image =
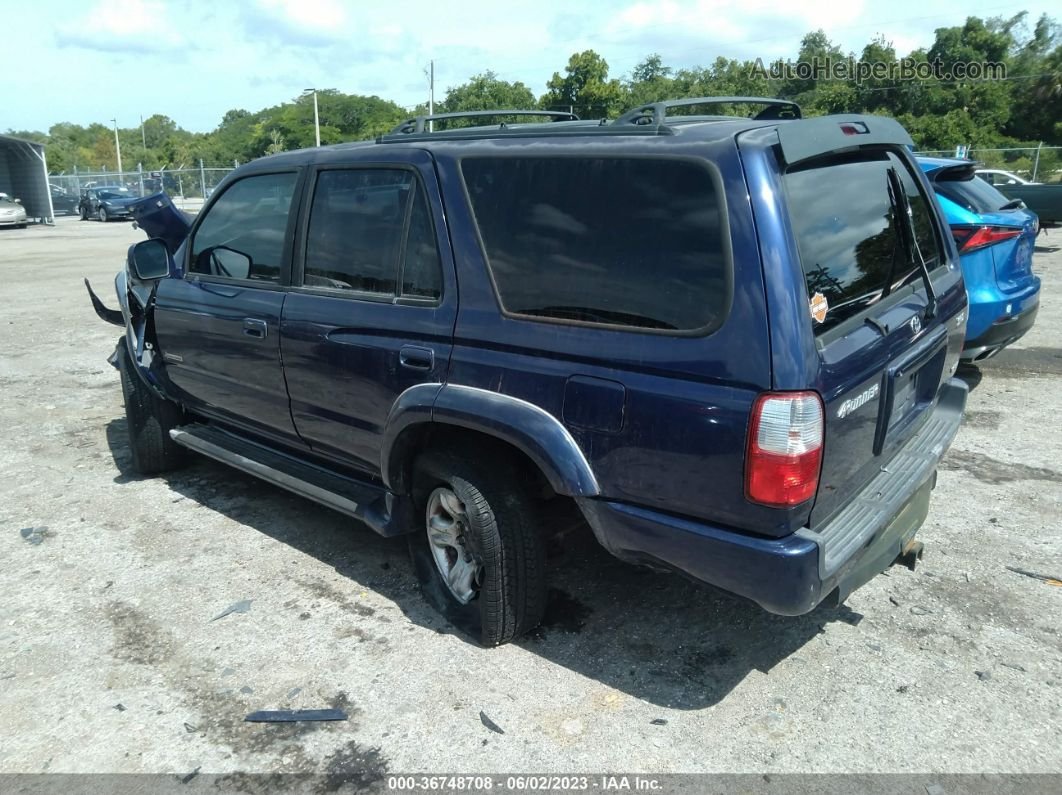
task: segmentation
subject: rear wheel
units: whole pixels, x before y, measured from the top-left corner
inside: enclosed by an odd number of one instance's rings
[[[414,478],[416,503],[420,511],[421,529],[410,536],[410,552],[426,599],[460,630],[478,637],[485,647],[503,644],[533,628],[541,619],[547,602],[544,548],[536,519],[538,505],[525,485],[529,480],[512,462],[495,459],[488,462],[473,461],[451,454],[430,452],[418,460]]]
[[[80,220],[84,221],[88,220],[88,216],[87,209],[83,205],[79,205],[77,211],[78,217],[79,215]]]
[[[186,451],[170,438],[169,431],[182,423],[183,413],[181,406],[155,395],[133,370],[134,366],[123,343],[123,352],[119,360],[122,387],[127,423],[128,438],[134,469],[141,474],[155,474],[176,469],[186,462]]]

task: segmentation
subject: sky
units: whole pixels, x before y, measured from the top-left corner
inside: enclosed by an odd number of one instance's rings
[[[611,77],[622,77],[654,51],[671,67],[709,65],[719,56],[741,59],[795,57],[802,35],[820,27],[845,50],[858,52],[874,36],[883,35],[901,55],[932,43],[934,28],[962,24],[966,16],[1007,16],[1026,9],[1033,21],[1044,12],[1060,16],[1052,3],[981,0],[804,2],[695,0],[537,0],[532,3],[430,0],[345,1],[335,0],[5,0],[4,17],[7,78],[0,86],[0,130],[46,130],[56,122],[118,124],[129,129],[156,112],[168,116],[186,129],[202,133],[214,129],[228,109],[255,110],[292,100],[306,88],[337,89],[346,93],[375,94],[409,108],[428,99],[427,64],[434,59],[436,96],[489,68],[505,80],[525,82],[537,96],[572,53],[592,48],[608,60]]]

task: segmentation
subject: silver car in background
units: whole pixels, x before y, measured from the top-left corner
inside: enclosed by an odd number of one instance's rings
[[[0,227],[14,226],[20,228],[26,228],[28,219],[26,211],[18,201],[12,199],[5,194],[0,194]]]

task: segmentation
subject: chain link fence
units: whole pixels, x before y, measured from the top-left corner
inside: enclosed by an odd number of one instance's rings
[[[226,175],[232,171],[233,167],[201,167],[149,170],[138,167],[136,170],[119,172],[111,171],[62,173],[49,175],[49,183],[63,189],[69,196],[79,197],[83,191],[93,187],[108,186],[121,186],[140,196],[145,196],[162,190],[169,194],[176,205],[182,209],[195,211],[200,207]]]
[[[1030,181],[1049,183],[1062,182],[1062,146],[1045,146],[1014,148],[985,148],[958,146],[953,149],[917,152],[919,155],[951,158],[958,157],[965,157],[983,164],[985,168],[1000,169],[1012,172]]]

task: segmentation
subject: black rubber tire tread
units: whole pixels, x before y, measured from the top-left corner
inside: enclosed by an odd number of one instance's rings
[[[460,605],[447,591],[433,563],[430,568],[455,611],[478,612],[478,618],[468,630],[478,630],[483,646],[501,646],[539,625],[545,612],[547,593],[545,546],[537,523],[538,505],[530,490],[531,480],[511,461],[495,454],[482,461],[439,451],[430,451],[417,460],[414,478],[419,516],[424,517],[427,496],[438,485],[449,485],[464,502],[485,570],[478,598],[467,605]],[[424,528],[421,524],[413,542],[428,546]]]
[[[175,470],[187,462],[187,451],[172,440],[169,435],[170,430],[182,424],[183,414],[181,407],[152,393],[135,372],[126,349],[119,360],[122,389],[126,413],[129,445],[132,456],[133,468],[140,474],[150,475]]]

